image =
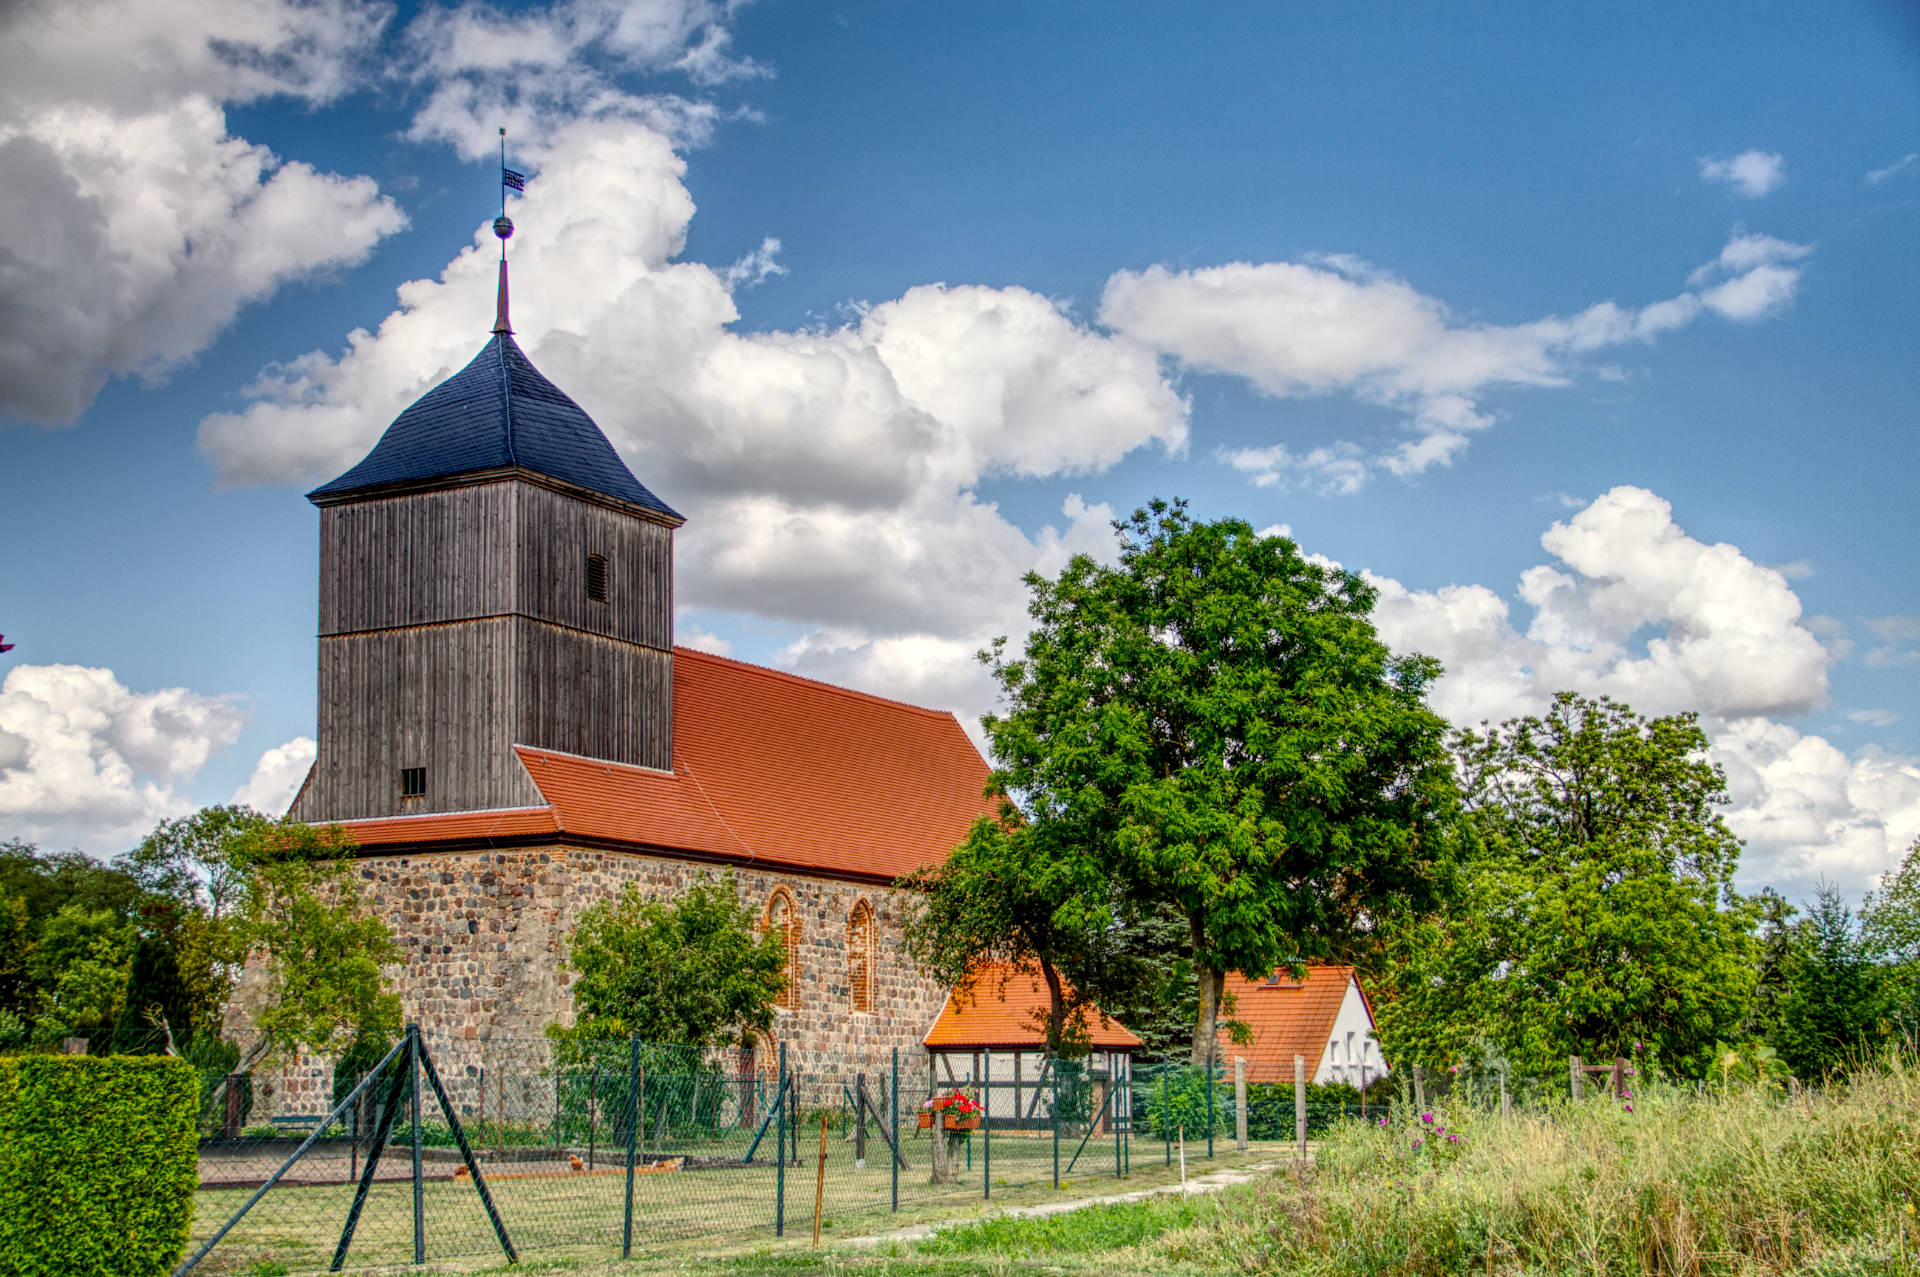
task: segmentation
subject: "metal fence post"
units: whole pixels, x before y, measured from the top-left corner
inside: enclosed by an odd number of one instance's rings
[[[991,1050],[983,1050],[983,1063],[981,1083],[982,1104],[981,1125],[983,1148],[983,1200],[990,1200],[991,1184]]]
[[[1109,1125],[1114,1138],[1116,1180],[1122,1177],[1122,1145],[1124,1126],[1120,1118],[1120,1107],[1123,1095],[1119,1056],[1109,1052],[1109,1095],[1111,1102]]]
[[[1058,1109],[1059,1087],[1059,1060],[1057,1056],[1051,1058],[1049,1064],[1049,1075],[1051,1079],[1050,1120],[1052,1140],[1052,1182],[1055,1189],[1059,1188],[1059,1116]]]
[[[1212,1159],[1214,1155],[1214,1140],[1215,1110],[1214,1097],[1215,1077],[1214,1072],[1215,1064],[1213,1051],[1210,1047],[1206,1062],[1206,1106],[1207,1128],[1207,1158]]]
[[[414,1263],[425,1263],[424,1188],[422,1158],[420,1032],[417,1024],[410,1024],[407,1029],[409,1044],[408,1079],[411,1093],[410,1108],[412,1127],[411,1173],[412,1181]]]
[[[899,1065],[899,1050],[897,1046],[892,1049],[891,1079],[889,1093],[889,1127],[890,1143],[895,1155],[890,1159],[891,1175],[891,1209],[897,1212],[899,1200],[899,1171],[901,1160],[898,1151],[899,1130],[898,1109]]]
[[[638,1138],[641,1121],[639,1082],[640,1050],[638,1034],[632,1034],[630,1038],[630,1053],[627,1092],[628,1123],[629,1127],[626,1152],[626,1163],[622,1260],[628,1259],[631,1255],[633,1224],[633,1211]]]
[[[776,1191],[776,1237],[784,1235],[784,1190],[786,1159],[787,1130],[789,1109],[781,1108],[775,1118],[777,1128]],[[790,1085],[787,1073],[787,1046],[783,1040],[779,1049],[779,1090],[776,1105],[790,1105]]]

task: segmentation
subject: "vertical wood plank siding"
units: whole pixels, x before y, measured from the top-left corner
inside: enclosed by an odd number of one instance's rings
[[[543,801],[510,748],[516,743],[663,769],[671,766],[672,530],[644,519],[516,479],[350,502],[321,509],[318,759],[295,814],[312,821],[534,805]],[[588,599],[584,574],[589,553],[608,560],[608,601]],[[400,798],[400,769],[425,766],[428,772],[425,798]]]

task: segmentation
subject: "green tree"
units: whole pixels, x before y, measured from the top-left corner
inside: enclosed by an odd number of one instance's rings
[[[1077,555],[1055,580],[1029,574],[1031,629],[1022,657],[1009,660],[1000,644],[989,655],[1007,710],[983,720],[996,766],[993,779],[1053,847],[1077,848],[1143,908],[1165,903],[1181,914],[1197,993],[1190,1057],[1201,1063],[1215,1043],[1226,973],[1263,976],[1277,966],[1328,955],[1349,934],[1396,910],[1427,907],[1446,875],[1456,803],[1444,722],[1424,704],[1425,687],[1440,671],[1428,657],[1393,657],[1369,623],[1376,593],[1361,577],[1309,561],[1289,538],[1261,535],[1242,520],[1196,522],[1181,502],[1155,502],[1115,525],[1121,548],[1115,568]]]
[[[234,1071],[247,1074],[262,1063],[294,1052],[337,1057],[360,1035],[394,1037],[400,1030],[399,998],[390,989],[381,968],[401,957],[384,922],[365,909],[352,868],[354,844],[338,826],[316,827],[285,819],[253,825],[237,838],[232,851],[245,871],[233,909],[241,949],[257,957],[263,968],[263,995],[253,1016],[254,1038]]]
[[[243,804],[205,807],[190,816],[162,821],[134,850],[123,857],[118,867],[131,874],[148,893],[202,909],[215,920],[227,917],[246,896],[248,865],[245,854],[250,839],[274,821]]]
[[[1835,888],[1822,882],[1804,917],[1793,929],[1787,957],[1787,991],[1780,1001],[1778,1022],[1773,1041],[1781,1060],[1797,1075],[1810,1078],[1828,1075],[1858,1064],[1864,1048],[1876,1037],[1881,1009],[1880,975],[1851,913]]]
[[[1862,931],[1866,949],[1883,968],[1887,1011],[1908,1037],[1920,1036],[1920,839],[1914,840],[1897,869],[1883,877],[1877,889],[1869,894],[1862,908]]]
[[[34,1036],[44,1043],[70,1036],[106,1037],[122,1007],[128,976],[129,959],[136,939],[133,927],[109,909],[90,910],[78,903],[67,905],[45,924],[30,960],[30,969],[41,998]]]
[[[1042,1028],[1050,1054],[1074,1054],[1088,1039],[1087,1011],[1115,990],[1132,988],[1149,975],[1121,944],[1112,920],[1124,909],[1113,882],[1081,848],[1056,842],[1053,828],[1026,823],[1009,803],[998,816],[977,819],[965,840],[945,861],[902,878],[897,885],[912,893],[903,927],[906,948],[922,971],[944,984],[968,990],[990,962],[1039,972],[1050,996]]]
[[[117,1053],[142,1054],[185,1054],[196,1028],[191,993],[180,976],[174,946],[157,936],[141,937],[133,951],[124,1003],[113,1028],[113,1050]]]
[[[728,1042],[745,1044],[753,1030],[771,1029],[774,1002],[785,987],[785,940],[773,931],[758,936],[752,911],[742,905],[731,873],[697,879],[671,904],[646,896],[631,882],[618,897],[596,901],[581,912],[569,937],[566,964],[575,974],[572,990],[576,1022],[570,1027],[550,1026],[549,1032],[558,1042],[574,1046],[637,1034],[646,1041],[703,1048]]]
[[[1432,1066],[1456,1060],[1474,1036],[1483,1036],[1527,1072],[1551,1071],[1575,1053],[1594,1059],[1629,1054],[1634,1041],[1646,1042],[1671,1066],[1705,1070],[1716,1038],[1731,1037],[1748,1007],[1755,978],[1754,906],[1730,887],[1741,846],[1713,808],[1724,801],[1725,776],[1704,758],[1708,742],[1692,713],[1646,720],[1619,703],[1561,692],[1545,718],[1526,717],[1455,737],[1475,841],[1458,900],[1443,917],[1415,919],[1399,935],[1396,997],[1379,1010],[1383,1040],[1391,1056]]]

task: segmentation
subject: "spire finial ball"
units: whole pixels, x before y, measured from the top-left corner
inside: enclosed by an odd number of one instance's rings
[[[513,224],[507,216],[503,215],[496,218],[493,223],[494,234],[503,241],[510,238],[514,230]]]

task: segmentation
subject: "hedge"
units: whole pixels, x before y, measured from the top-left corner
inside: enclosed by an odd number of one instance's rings
[[[115,1277],[147,1277],[167,1273],[179,1258],[187,1240],[196,1181],[196,1130],[200,1078],[186,1061],[170,1057],[32,1056],[0,1059],[0,1277],[50,1277],[81,1273]]]

